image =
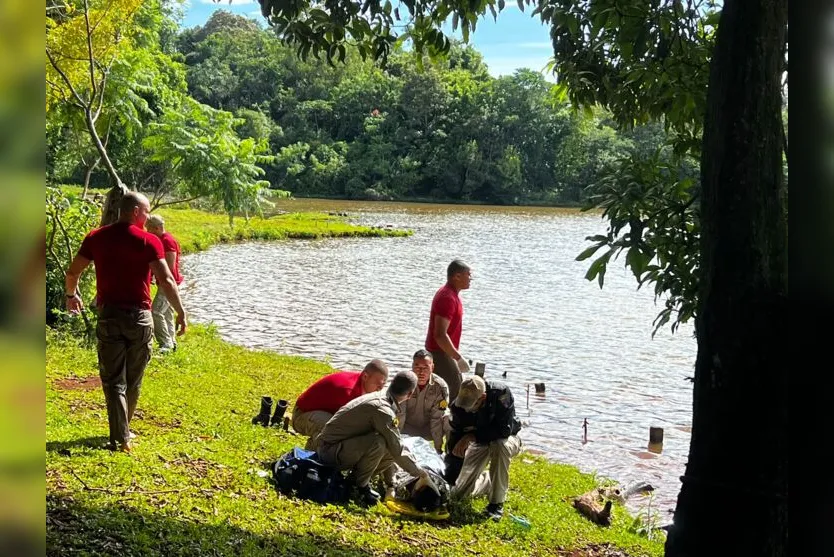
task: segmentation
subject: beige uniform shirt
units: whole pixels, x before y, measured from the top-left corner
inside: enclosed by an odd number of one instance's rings
[[[399,428],[404,434],[417,436],[433,441],[436,449],[441,450],[444,436],[449,432],[449,390],[446,382],[439,376],[432,374],[425,388],[419,390],[408,400],[400,406],[400,410],[398,414]]]
[[[320,432],[318,439],[318,443],[337,444],[347,439],[375,432],[381,436],[392,459],[408,473],[415,476],[420,475],[421,469],[408,450],[402,446],[397,417],[398,405],[387,397],[385,390],[363,395],[349,402],[337,411]]]

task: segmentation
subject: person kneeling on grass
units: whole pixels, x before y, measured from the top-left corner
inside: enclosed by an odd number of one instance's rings
[[[353,371],[343,371],[329,374],[315,382],[300,395],[295,403],[292,415],[292,427],[297,432],[309,438],[304,448],[315,451],[317,447],[317,438],[324,425],[342,406],[364,394],[381,391],[387,381],[389,372],[388,367],[382,360],[372,359],[361,372]]]
[[[317,454],[323,464],[342,470],[351,470],[359,501],[367,505],[376,504],[381,496],[370,487],[370,482],[375,473],[382,473],[387,491],[393,492],[397,464],[417,479],[419,484],[430,483],[428,472],[419,466],[409,451],[403,447],[396,417],[400,406],[412,395],[417,386],[417,376],[409,370],[398,373],[392,380],[386,392],[374,392],[354,399],[338,410],[319,433]]]
[[[459,393],[451,407],[451,431],[447,445],[446,470],[446,481],[452,485],[451,498],[461,498],[474,495],[488,495],[490,501],[484,513],[493,520],[500,520],[503,515],[503,506],[509,486],[509,467],[511,458],[522,452],[522,443],[518,435],[521,425],[515,413],[514,400],[510,389],[498,381],[486,381],[478,376],[470,376],[462,382]],[[488,463],[489,467],[488,474],[482,474]]]

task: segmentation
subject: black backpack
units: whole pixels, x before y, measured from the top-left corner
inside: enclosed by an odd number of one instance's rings
[[[346,479],[340,471],[321,463],[316,453],[296,447],[271,464],[273,480],[281,493],[288,496],[294,495],[300,498],[321,503],[330,503],[347,502],[349,495],[349,487]]]

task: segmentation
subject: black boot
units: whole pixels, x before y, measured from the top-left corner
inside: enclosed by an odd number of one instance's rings
[[[377,504],[380,499],[380,494],[372,489],[369,485],[362,487],[357,487],[355,494],[356,502],[363,506],[372,506]]]
[[[265,427],[268,426],[273,402],[271,397],[267,396],[263,396],[261,399],[261,406],[259,414],[252,418],[252,424],[259,424]]]
[[[282,399],[277,402],[275,409],[275,413],[270,420],[270,426],[281,425],[281,421],[284,415],[288,405],[288,401]]]

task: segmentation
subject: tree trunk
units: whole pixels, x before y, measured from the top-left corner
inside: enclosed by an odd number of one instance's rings
[[[782,163],[780,78],[787,21],[787,0],[725,0],[711,65],[703,141],[701,222],[700,303],[696,325],[698,343],[693,402],[693,423],[689,458],[666,548],[666,556],[740,555],[787,556],[787,404],[787,378],[791,370],[787,361],[787,224]],[[738,504],[726,504],[726,495],[734,497]]]

